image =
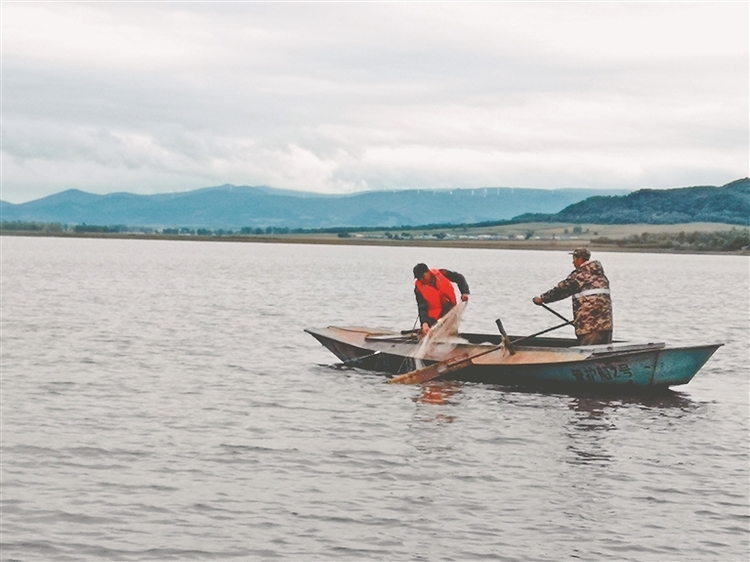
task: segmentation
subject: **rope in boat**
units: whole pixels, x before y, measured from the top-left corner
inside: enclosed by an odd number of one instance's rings
[[[401,373],[408,358],[405,355],[398,369],[397,374]],[[412,331],[415,331],[419,322],[419,316],[418,314],[413,325]]]

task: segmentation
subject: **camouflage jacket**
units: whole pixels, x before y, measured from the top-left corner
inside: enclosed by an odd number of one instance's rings
[[[596,261],[588,261],[575,270],[555,287],[539,296],[543,302],[547,303],[561,300],[572,295],[572,301],[575,331],[578,336],[597,331],[613,330],[612,300],[609,293],[598,292],[588,295],[584,294],[593,290],[609,290],[609,282],[600,263]]]

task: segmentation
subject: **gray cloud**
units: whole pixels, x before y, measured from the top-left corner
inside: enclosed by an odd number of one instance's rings
[[[600,3],[401,3],[5,4],[3,10],[3,199],[19,203],[72,187],[100,193],[124,190],[147,194],[231,183],[328,192],[423,187],[517,186],[522,187],[665,187],[724,182],[748,175],[748,6],[744,3]]]

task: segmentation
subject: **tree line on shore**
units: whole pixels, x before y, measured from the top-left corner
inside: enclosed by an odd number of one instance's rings
[[[257,235],[282,234],[337,233],[352,229],[341,228],[321,229],[291,229],[287,227],[244,227],[238,230],[224,229],[190,228],[184,227],[174,228],[133,227],[125,225],[91,225],[87,224],[69,225],[56,222],[20,221],[0,221],[0,231],[52,233],[97,233],[101,234],[134,233],[176,235],[218,236],[233,235]]]
[[[369,231],[373,228],[290,229],[286,227],[246,227],[236,231],[219,229],[213,230],[202,228],[170,228],[158,229],[138,227],[134,228],[123,225],[88,225],[84,224],[72,226],[56,223],[13,221],[0,221],[0,232],[24,232],[44,234],[113,234],[136,233],[167,236],[209,236],[213,237],[300,234],[334,234],[341,238],[349,238],[351,232]],[[610,245],[625,248],[696,252],[734,252],[750,250],[750,228],[732,228],[728,231],[690,232],[668,233],[664,232],[636,234],[616,239],[604,236],[591,238],[589,243],[604,246]],[[407,233],[393,236],[386,233],[383,238],[400,240],[412,237]],[[401,227],[410,230],[427,228],[425,225],[420,227]],[[575,226],[572,232],[581,233],[581,226]],[[446,237],[437,233],[434,238],[440,241]],[[469,225],[449,225],[454,229]]]
[[[615,245],[619,247],[628,247],[644,249],[654,249],[684,251],[715,252],[724,252],[747,251],[750,247],[750,229],[733,228],[728,231],[701,232],[657,233],[648,233],[636,234],[620,239],[611,239],[607,237],[593,238],[589,241],[593,244],[606,245]]]

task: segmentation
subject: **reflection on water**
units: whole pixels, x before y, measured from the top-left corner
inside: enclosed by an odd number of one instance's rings
[[[611,446],[610,432],[620,429],[612,417],[613,413],[635,407],[642,411],[650,411],[659,416],[664,415],[665,411],[672,417],[682,417],[685,412],[695,410],[696,406],[687,395],[670,391],[654,394],[628,395],[615,398],[592,394],[573,396],[568,406],[569,414],[566,426],[566,434],[570,440],[566,448],[573,455],[567,462],[574,464],[605,464],[614,461],[614,456],[607,451]],[[640,418],[644,424],[648,419]]]
[[[460,392],[460,384],[454,381],[432,381],[421,385],[420,395],[413,400],[416,402],[438,405],[444,405],[449,403],[449,398]]]
[[[566,448],[573,454],[568,463],[575,464],[608,463],[612,461],[612,456],[606,451],[607,445],[606,432],[617,429],[615,424],[609,418],[606,411],[609,405],[599,399],[583,397],[573,399],[568,406],[571,412],[566,429],[566,435],[571,439]]]
[[[615,409],[623,407],[635,406],[645,410],[662,410],[660,409],[691,411],[698,406],[688,395],[670,390],[661,390],[657,392],[647,392],[624,394],[616,394],[611,391],[599,392],[595,391],[575,392],[570,393],[572,400],[572,409],[579,411],[589,411],[593,412],[602,410],[606,408]]]
[[[419,394],[412,399],[415,404],[428,406],[427,410],[418,408],[415,412],[416,418],[423,422],[438,423],[452,423],[457,420],[456,416],[445,411],[436,411],[430,406],[446,406],[455,405],[456,401],[460,399],[461,382],[453,381],[431,381],[420,385]],[[459,397],[456,399],[451,399],[455,397]]]

